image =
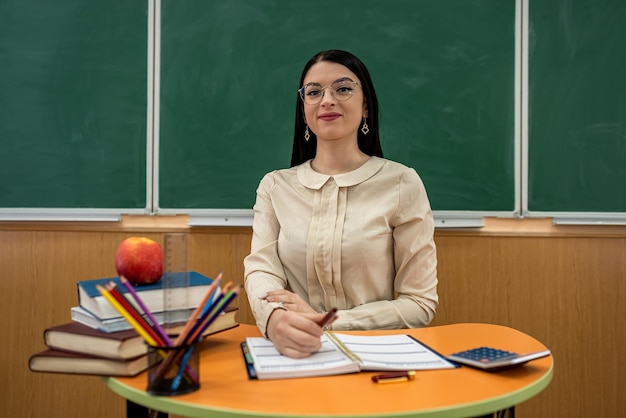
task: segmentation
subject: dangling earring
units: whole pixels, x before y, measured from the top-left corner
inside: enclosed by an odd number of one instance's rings
[[[361,132],[365,135],[367,135],[369,131],[369,128],[367,124],[366,118],[364,118],[363,125],[361,129]]]
[[[306,125],[306,127],[304,137],[305,141],[308,141],[310,139],[310,135],[308,125]]]

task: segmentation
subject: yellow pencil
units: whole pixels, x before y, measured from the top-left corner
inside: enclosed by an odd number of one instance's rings
[[[152,346],[158,346],[157,342],[153,338],[132,316],[110,293],[107,289],[99,285],[95,285],[97,289],[102,295],[129,323],[136,331],[140,335],[141,335],[148,344]],[[189,380],[197,381],[197,376],[194,371],[185,367],[188,373],[185,374],[185,378]],[[169,358],[173,359],[174,352],[170,352],[167,356],[161,349],[158,352],[161,358]],[[163,371],[164,367],[170,367],[171,361],[166,360],[161,363],[159,367],[159,370]],[[161,374],[157,375],[162,378]]]
[[[138,334],[142,336],[147,343],[153,346],[157,346],[158,345],[154,339],[149,335],[145,329],[140,326],[138,322],[134,319],[110,293],[110,292],[100,285],[96,285],[97,289],[102,295],[129,323],[135,330]]]

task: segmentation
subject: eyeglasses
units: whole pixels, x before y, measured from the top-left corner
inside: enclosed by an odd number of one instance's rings
[[[332,95],[337,101],[345,101],[350,99],[354,94],[356,86],[361,86],[357,83],[349,79],[338,79],[329,86],[322,87],[319,83],[307,83],[298,90],[301,98],[305,104],[309,104],[311,105],[319,103],[325,95],[325,89],[329,88]]]

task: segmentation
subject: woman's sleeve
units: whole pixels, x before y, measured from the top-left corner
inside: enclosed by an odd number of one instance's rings
[[[268,173],[261,181],[258,188],[254,210],[253,230],[250,253],[244,260],[244,283],[249,302],[258,327],[262,334],[266,335],[267,322],[271,313],[278,308],[283,308],[280,304],[267,302],[263,298],[267,291],[286,288],[286,280],[283,267],[277,252],[277,243],[280,226],[273,208],[271,194],[274,187],[274,173]]]
[[[396,295],[395,305],[406,322],[411,327],[427,326],[433,319],[438,304],[437,283],[437,261],[436,248],[434,240],[434,220],[427,194],[422,181],[414,170],[410,169],[403,174],[400,184],[399,209],[397,218],[398,222],[393,232],[394,242],[394,258],[396,273],[394,288]]]

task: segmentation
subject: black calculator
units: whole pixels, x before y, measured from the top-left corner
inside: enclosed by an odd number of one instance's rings
[[[493,371],[519,366],[529,361],[550,355],[550,351],[546,350],[537,352],[521,354],[514,352],[499,349],[485,346],[462,351],[447,356],[448,359],[458,363],[484,370]]]

